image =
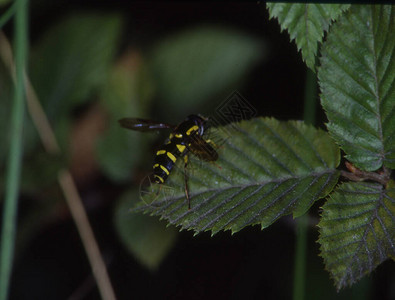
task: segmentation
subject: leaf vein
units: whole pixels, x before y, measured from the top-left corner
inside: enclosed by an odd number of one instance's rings
[[[264,152],[279,166],[285,170],[285,171],[291,175],[294,175],[292,171],[284,164],[279,160],[276,157],[276,156],[269,152],[264,145],[263,145],[252,136],[246,131],[243,129],[239,127],[237,127],[237,130],[244,134],[244,135]]]
[[[241,151],[237,146],[231,143],[227,142],[226,141],[227,146],[228,146],[238,152],[243,156],[245,157],[257,166],[265,172],[263,173],[270,175],[268,176],[273,177],[273,174],[261,164],[255,161],[255,159],[251,157],[246,155],[245,152]],[[230,162],[229,161],[224,159],[224,161]]]
[[[328,166],[326,162],[319,153],[313,143],[309,140],[307,140],[306,136],[301,133],[299,129],[295,126],[292,127],[298,132],[298,134],[306,143],[314,153],[316,157],[317,158],[321,161],[324,166],[328,168]]]
[[[204,226],[201,230],[203,231],[210,227],[211,227],[216,223],[224,216],[228,214],[233,210],[246,201],[260,191],[264,186],[263,184],[262,186],[260,186],[252,192],[246,197],[242,199],[232,207],[228,210],[224,211]],[[228,203],[229,201],[224,200],[216,207],[214,208],[216,209]],[[220,230],[224,228],[224,226],[222,226]]]
[[[273,199],[273,200],[260,210],[241,226],[242,227],[243,227],[249,224],[252,224],[263,212],[264,211],[271,207],[275,204],[286,195],[290,193],[291,193],[291,191],[295,189],[299,182],[296,182],[281,194],[277,197]],[[296,199],[292,199],[292,203],[294,201],[296,201]],[[275,218],[272,218],[272,220],[275,220]]]
[[[260,201],[266,197],[276,189],[278,188],[278,186],[282,183],[278,183],[270,190],[269,190],[261,196],[251,204],[247,207],[234,216],[225,223],[222,227],[223,228],[225,228],[231,223],[242,215],[243,215],[253,207],[257,205]],[[237,206],[241,205],[243,203],[239,203]],[[260,188],[262,188],[266,185],[262,185],[262,187]],[[246,199],[242,202],[244,203],[247,199]]]
[[[247,186],[239,190],[237,190],[231,195],[227,197],[221,202],[208,210],[204,213],[199,215],[194,221],[189,224],[189,226],[196,226],[197,223],[199,223],[217,209],[221,206],[223,202],[227,203],[233,200],[234,197],[241,193],[246,189],[249,187]]]
[[[284,140],[275,129],[270,126],[269,126],[266,124],[260,119],[259,118],[257,124],[261,125],[263,127],[268,129],[279,142],[285,146],[292,154],[295,157],[309,170],[312,170],[311,166],[304,161],[292,148],[290,148],[288,143],[284,141]]]

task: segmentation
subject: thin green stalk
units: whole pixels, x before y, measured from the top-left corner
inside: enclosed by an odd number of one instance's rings
[[[24,99],[25,95],[24,86],[24,72],[26,63],[27,41],[27,0],[16,0],[15,13],[15,44],[14,42],[16,74],[14,97],[12,110],[10,136],[11,136],[9,156],[7,165],[5,199],[4,204],[0,251],[0,300],[6,300],[8,296],[12,266],[15,241],[16,227],[17,205],[23,144],[22,146],[22,134],[24,114]]]
[[[296,245],[294,269],[294,276],[293,299],[296,300],[301,300],[305,298],[306,258],[307,241],[308,221],[308,214],[305,214],[297,219],[296,241]],[[317,90],[316,75],[308,68],[306,76],[305,90],[304,109],[304,119],[306,123],[313,124],[315,123],[315,113],[317,101],[316,96]]]
[[[11,19],[15,12],[16,8],[16,3],[18,2],[14,2],[8,9],[0,18],[0,29]]]

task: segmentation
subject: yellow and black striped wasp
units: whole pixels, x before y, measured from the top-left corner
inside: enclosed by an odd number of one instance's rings
[[[188,152],[192,153],[200,159],[205,161],[212,162],[218,160],[218,154],[214,148],[210,145],[211,141],[203,139],[203,135],[207,129],[207,123],[208,119],[200,115],[189,115],[184,121],[177,125],[173,125],[137,118],[125,118],[118,120],[121,126],[128,129],[144,132],[165,129],[171,129],[172,131],[169,137],[161,147],[157,150],[153,165],[153,174],[155,183],[162,184],[165,182],[178,158],[184,158],[184,166],[185,192],[188,203],[188,209],[190,209],[190,201],[187,170],[188,160]]]

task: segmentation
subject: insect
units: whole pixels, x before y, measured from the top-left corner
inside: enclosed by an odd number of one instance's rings
[[[212,141],[203,139],[203,135],[207,127],[207,123],[208,119],[200,115],[189,115],[184,121],[177,125],[172,125],[139,118],[124,118],[119,120],[120,125],[125,128],[144,132],[165,129],[172,129],[170,136],[161,147],[157,150],[153,165],[153,174],[155,183],[164,184],[178,158],[184,158],[184,169],[185,193],[188,203],[188,209],[191,209],[188,182],[187,168],[188,162],[188,152],[192,153],[200,159],[204,161],[212,162],[218,160],[218,154],[211,144],[215,144]]]

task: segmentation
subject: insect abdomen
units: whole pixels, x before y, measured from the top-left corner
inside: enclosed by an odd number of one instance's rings
[[[179,145],[170,139],[170,143],[164,145],[157,151],[153,166],[154,178],[155,182],[160,184],[165,182],[171,171],[178,157],[183,156],[185,151],[185,146],[181,145]],[[181,146],[181,150],[184,150],[184,151],[179,151],[180,147]]]
[[[199,132],[199,128],[194,120],[190,120],[188,119],[180,124],[170,136],[167,143],[164,145],[157,151],[153,166],[154,172],[154,178],[155,182],[160,184],[165,182],[171,171],[178,157],[182,157],[186,155],[188,151],[187,148],[191,141],[191,137]]]

